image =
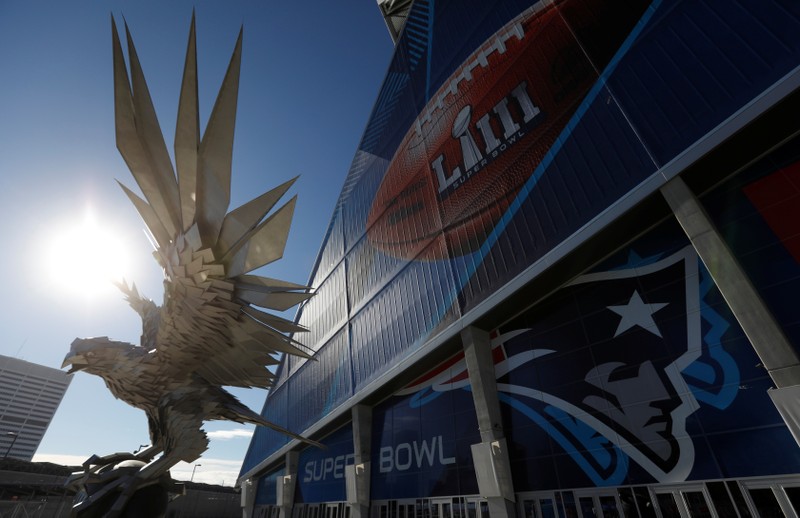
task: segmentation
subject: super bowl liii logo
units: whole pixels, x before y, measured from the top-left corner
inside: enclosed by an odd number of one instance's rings
[[[455,189],[521,139],[528,128],[539,123],[542,113],[540,109],[532,100],[527,90],[527,82],[523,81],[495,105],[490,112],[483,114],[476,122],[474,127],[480,135],[484,144],[482,151],[469,127],[472,117],[472,106],[468,105],[461,109],[453,121],[451,133],[452,137],[460,142],[462,162],[446,174],[445,154],[441,153],[430,163],[438,181],[438,191],[441,195],[446,191]],[[499,139],[491,123],[493,118],[501,124],[503,141]],[[516,120],[509,107],[509,101],[513,100],[521,112]]]

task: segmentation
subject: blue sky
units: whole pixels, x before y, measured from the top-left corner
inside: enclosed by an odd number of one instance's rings
[[[74,337],[101,336],[138,343],[142,322],[110,284],[90,294],[62,285],[57,278],[75,271],[68,245],[58,243],[91,212],[100,227],[124,243],[127,279],[160,304],[162,279],[137,213],[114,180],[136,187],[114,143],[110,16],[124,16],[131,30],[168,146],[171,150],[178,95],[192,8],[196,10],[201,121],[207,120],[241,24],[244,28],[243,57],[233,163],[232,208],[296,175],[302,175],[290,193],[300,195],[284,259],[259,271],[262,275],[306,283],[338,195],[390,59],[393,46],[374,0],[333,2],[199,1],[0,0],[0,210],[4,250],[0,257],[3,284],[1,353],[58,368]],[[135,449],[149,441],[144,413],[112,398],[99,378],[77,374],[39,449],[40,456],[71,456],[75,463],[88,456]],[[206,426],[213,438],[194,480],[232,484],[249,442],[245,426],[217,421]],[[265,391],[235,391],[245,404],[259,412]],[[173,469],[175,478],[188,478],[192,466]]]

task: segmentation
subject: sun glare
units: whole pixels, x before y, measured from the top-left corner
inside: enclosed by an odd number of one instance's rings
[[[112,229],[101,225],[91,213],[87,212],[83,219],[64,226],[51,237],[47,256],[50,279],[56,286],[72,295],[93,298],[102,293],[116,290],[112,282],[122,280],[127,270],[127,255],[122,240],[117,237]]]

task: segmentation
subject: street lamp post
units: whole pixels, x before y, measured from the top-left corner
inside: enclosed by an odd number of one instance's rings
[[[13,437],[12,441],[7,449],[3,458],[6,459],[8,456],[10,452],[18,437],[18,433],[9,431],[6,434],[7,437]]]
[[[196,468],[201,466],[201,464],[195,464],[193,468],[191,478],[190,477],[190,482],[194,481],[193,480]]]

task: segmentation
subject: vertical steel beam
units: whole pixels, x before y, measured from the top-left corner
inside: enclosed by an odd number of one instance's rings
[[[694,194],[680,177],[675,177],[661,188],[661,192],[692,243],[697,253],[709,271],[714,281],[776,386],[782,388],[800,384],[800,359],[731,251],[726,244]]]
[[[511,477],[510,462],[503,431],[490,337],[486,331],[470,326],[461,331],[461,335],[473,398],[482,442],[472,446],[473,460],[481,494],[487,499],[491,518],[514,518],[515,514],[513,481]]]
[[[250,478],[243,480],[241,486],[241,496],[240,501],[242,509],[242,514],[243,518],[249,518],[253,516],[255,500],[255,494],[258,481],[258,477]],[[0,496],[2,496],[1,492]]]
[[[278,478],[276,491],[282,492],[278,496],[278,503],[280,511],[279,518],[290,518],[292,514],[295,493],[298,474],[299,452],[295,451],[286,452],[285,461],[285,472],[284,476]]]
[[[346,467],[347,489],[347,500],[351,508],[351,518],[368,518],[369,514],[370,494],[370,468],[372,425],[372,408],[365,405],[356,405],[351,409],[354,452],[354,465]]]

